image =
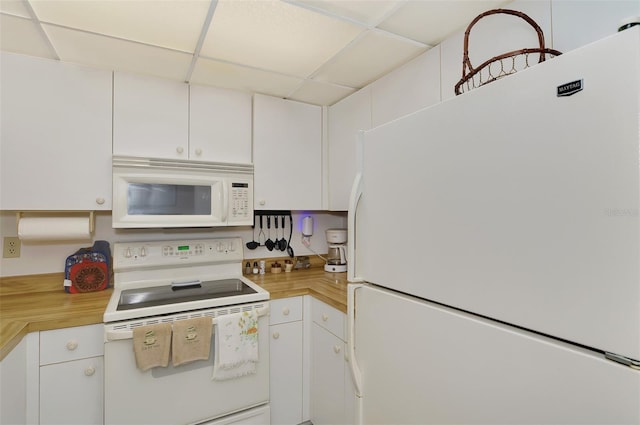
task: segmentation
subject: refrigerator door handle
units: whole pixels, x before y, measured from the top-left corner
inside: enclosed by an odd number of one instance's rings
[[[358,173],[354,180],[349,201],[348,211],[347,226],[348,232],[347,239],[349,242],[347,246],[347,262],[349,266],[347,269],[347,278],[349,282],[363,282],[362,278],[356,276],[356,267],[357,265],[355,260],[356,246],[356,241],[355,237],[356,229],[356,215],[358,203],[362,195],[362,174]]]
[[[361,375],[355,354],[355,343],[354,339],[355,335],[355,294],[356,290],[364,286],[362,283],[349,283],[347,290],[347,314],[348,336],[348,354],[350,361],[349,360],[351,374],[354,385],[356,396],[359,400],[361,397]]]

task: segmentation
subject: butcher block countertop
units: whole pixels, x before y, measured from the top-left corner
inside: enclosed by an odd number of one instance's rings
[[[26,334],[31,332],[102,323],[105,309],[113,290],[109,289],[103,291],[77,294],[69,294],[63,291],[63,273],[46,274],[8,277],[0,277],[0,361],[21,341]],[[327,273],[321,266],[313,262],[310,269],[294,270],[289,273],[271,273],[268,265],[266,274],[245,276],[268,291],[273,299],[304,295],[310,295],[346,313],[346,294],[347,282],[346,273]]]

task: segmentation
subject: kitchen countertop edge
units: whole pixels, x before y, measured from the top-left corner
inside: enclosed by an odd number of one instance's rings
[[[0,277],[0,362],[12,351],[28,333],[32,332],[103,323],[103,314],[113,290],[109,289],[103,291],[79,294],[67,294],[62,287],[64,273],[51,273],[34,275]],[[329,273],[319,266],[303,270],[296,270],[290,273],[269,273],[262,275],[244,275],[270,293],[270,300],[306,295],[310,295],[341,311],[346,313],[346,290],[347,284],[346,273]]]

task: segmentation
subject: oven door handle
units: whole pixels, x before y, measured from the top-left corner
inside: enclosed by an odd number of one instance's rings
[[[106,331],[105,336],[105,341],[107,342],[121,340],[133,339],[133,331],[127,330],[119,330],[117,331]]]
[[[133,331],[121,329],[122,330],[111,330],[105,331],[105,342],[121,340],[133,339]],[[261,308],[258,308],[255,310],[258,316],[268,315],[270,312],[269,306]],[[215,325],[217,322],[216,318],[212,318],[212,323]]]

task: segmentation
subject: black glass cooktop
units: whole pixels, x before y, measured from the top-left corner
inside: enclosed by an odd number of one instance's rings
[[[205,281],[199,281],[175,283],[171,285],[154,287],[123,290],[117,307],[118,311],[142,308],[209,299],[220,298],[256,293],[255,290],[247,285],[239,279],[221,279],[223,280]]]

